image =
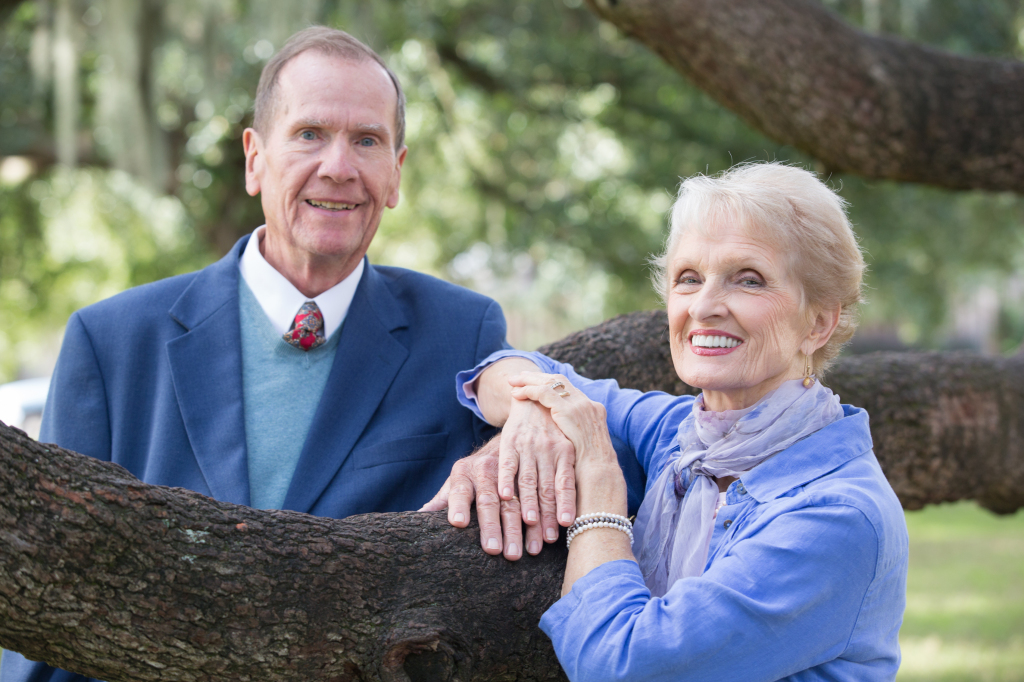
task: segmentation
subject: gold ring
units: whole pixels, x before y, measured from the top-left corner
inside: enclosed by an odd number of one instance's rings
[[[561,397],[566,398],[564,397],[569,397],[570,393],[567,391],[561,391],[557,394]]]

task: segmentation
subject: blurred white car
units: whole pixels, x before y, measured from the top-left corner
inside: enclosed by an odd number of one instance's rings
[[[0,421],[8,425],[20,428],[33,438],[38,438],[40,424],[50,382],[49,378],[38,378],[12,382],[0,385]]]

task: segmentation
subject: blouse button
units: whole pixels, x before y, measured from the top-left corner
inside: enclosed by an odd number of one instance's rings
[[[731,520],[726,520],[723,524],[723,529],[727,529],[731,526],[733,521]]]

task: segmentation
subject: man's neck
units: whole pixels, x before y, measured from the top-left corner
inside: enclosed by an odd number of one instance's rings
[[[268,247],[266,229],[260,236],[259,249],[265,260],[307,298],[312,299],[338,284],[353,272],[362,258],[363,254],[354,255],[349,258],[341,260],[333,257],[305,255],[301,258],[289,258],[287,253],[282,250]]]

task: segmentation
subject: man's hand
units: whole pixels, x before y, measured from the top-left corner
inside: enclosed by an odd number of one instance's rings
[[[544,542],[555,542],[558,538],[558,525],[569,526],[575,517],[575,452],[571,444],[554,424],[547,409],[531,401],[513,400],[502,433],[473,454],[457,462],[442,489],[420,511],[436,511],[448,507],[448,520],[454,527],[468,526],[471,504],[476,503],[483,550],[492,556],[501,553],[510,561],[522,557],[524,521],[526,525],[525,546],[530,555],[539,553]]]

